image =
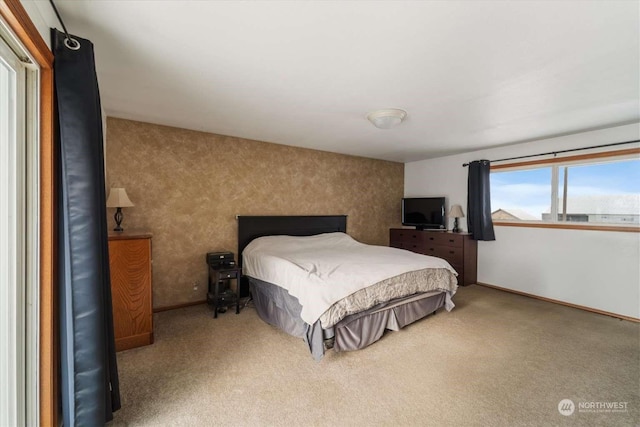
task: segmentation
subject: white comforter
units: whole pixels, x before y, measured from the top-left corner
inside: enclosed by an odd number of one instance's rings
[[[281,286],[298,299],[302,307],[301,318],[311,325],[336,302],[355,292],[384,280],[407,272],[431,268],[445,268],[458,275],[448,262],[442,259],[395,248],[368,245],[360,243],[344,233],[328,233],[319,235],[303,237],[283,236],[268,236],[255,239],[243,251],[243,273],[254,278]]]

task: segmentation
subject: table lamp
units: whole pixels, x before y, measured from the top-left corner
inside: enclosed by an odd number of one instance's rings
[[[462,231],[459,228],[458,222],[458,218],[463,218],[464,214],[460,205],[453,205],[450,210],[449,215],[450,217],[454,217],[455,219],[454,221],[453,232],[458,232]]]
[[[123,219],[122,208],[125,207],[133,207],[134,205],[128,197],[126,192],[124,188],[111,188],[109,196],[107,200],[107,207],[113,207],[117,208],[114,218],[116,222],[116,227],[113,231],[120,232],[124,231],[121,225]]]

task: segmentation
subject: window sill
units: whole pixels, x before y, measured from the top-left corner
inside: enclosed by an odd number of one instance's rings
[[[640,226],[610,225],[601,224],[597,225],[587,225],[575,223],[556,223],[534,222],[518,221],[520,222],[502,221],[495,221],[492,223],[496,226],[521,227],[540,228],[562,229],[577,230],[609,231],[622,232],[640,232]]]

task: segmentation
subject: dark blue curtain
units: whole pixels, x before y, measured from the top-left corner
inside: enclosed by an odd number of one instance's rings
[[[490,241],[495,240],[493,224],[491,216],[490,193],[490,161],[486,160],[479,160],[468,163],[468,202],[467,209],[468,215],[467,219],[468,225],[468,229],[474,240],[479,240]]]
[[[58,285],[60,348],[60,380],[63,421],[65,426],[98,426],[112,419],[112,413],[120,407],[119,387],[114,342],[109,268],[102,124],[100,101],[94,61],[93,46],[90,41],[73,36],[79,43],[79,48],[75,50],[64,44],[66,35],[52,28],[55,89],[58,120],[57,156],[58,188]]]

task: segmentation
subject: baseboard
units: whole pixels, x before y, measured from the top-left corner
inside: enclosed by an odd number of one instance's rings
[[[153,311],[155,313],[171,310],[183,308],[198,305],[205,304],[208,302],[205,300],[198,300],[200,301],[196,301],[179,304],[175,305],[159,307],[154,308]]]
[[[592,308],[562,301],[544,297],[524,292],[497,286],[485,283],[477,282],[477,285],[495,289],[520,295],[544,301],[566,306],[616,318],[633,322],[640,323],[640,319]]]
[[[115,339],[115,347],[117,352],[129,349],[143,346],[152,344],[154,340],[153,332],[147,332],[140,334],[123,338]]]

